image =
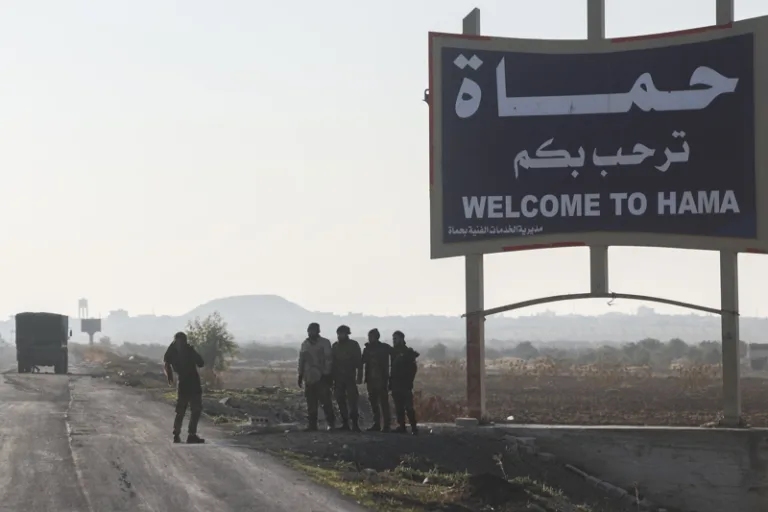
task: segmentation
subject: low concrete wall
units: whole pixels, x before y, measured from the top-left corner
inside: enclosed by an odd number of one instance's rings
[[[768,429],[753,429],[747,430],[723,429],[646,427],[607,427],[579,426],[497,425],[496,429],[517,437],[534,437],[541,450],[555,454],[558,460],[577,467],[595,476],[627,490],[637,487],[640,493],[655,503],[689,512],[768,512]]]

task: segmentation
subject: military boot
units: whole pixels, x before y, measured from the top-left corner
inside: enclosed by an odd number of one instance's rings
[[[187,440],[186,439],[187,444],[204,444],[205,440],[197,435],[195,434],[192,434],[188,435]]]
[[[309,421],[308,426],[303,430],[306,432],[314,432],[318,430],[318,427],[317,418],[310,418]]]
[[[405,414],[400,411],[397,411],[397,415],[396,413],[398,426],[394,431],[396,433],[407,433],[405,419]]]

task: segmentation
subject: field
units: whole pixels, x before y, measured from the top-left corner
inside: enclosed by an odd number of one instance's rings
[[[469,431],[445,432],[425,426],[418,437],[391,434],[323,432],[311,433],[296,432],[307,421],[304,397],[296,385],[295,361],[267,365],[243,362],[220,375],[219,385],[205,390],[203,411],[211,421],[232,434],[234,441],[273,454],[318,481],[378,510],[441,511],[465,512],[487,510],[510,512],[637,512],[644,489],[627,489],[622,499],[609,496],[557,462],[526,451],[517,441],[502,437],[479,436]],[[490,420],[523,423],[672,425],[701,426],[717,420],[721,407],[720,369],[716,364],[679,367],[658,375],[647,367],[581,366],[545,359],[528,362],[510,359],[489,362],[487,382],[488,414]],[[465,413],[464,370],[459,360],[435,364],[422,364],[418,374],[416,407],[420,422],[449,422]],[[95,347],[77,355],[82,368],[99,378],[147,392],[152,397],[172,404],[176,394],[167,386],[158,361],[138,356],[126,356]],[[768,426],[768,413],[760,407],[768,389],[768,379],[752,376],[743,379],[742,397],[746,421],[753,426]],[[359,403],[365,429],[370,419],[370,408],[363,394]]]
[[[696,365],[674,368],[663,374],[651,371],[649,367],[603,366],[589,365],[577,366],[548,359],[526,363],[517,359],[491,361],[487,367],[486,387],[488,420],[505,421],[511,416],[515,423],[541,423],[545,424],[699,426],[718,420],[722,410],[722,374],[719,365]],[[416,382],[417,408],[421,420],[435,422],[451,421],[465,412],[465,373],[462,361],[421,364]],[[223,387],[239,389],[258,386],[295,387],[296,374],[293,362],[258,368],[234,368],[222,376]],[[742,377],[742,407],[745,421],[752,427],[768,427],[768,410],[765,406],[765,398],[768,394],[768,377],[756,375]]]

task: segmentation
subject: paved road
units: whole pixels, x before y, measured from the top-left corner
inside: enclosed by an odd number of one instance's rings
[[[117,512],[121,511],[194,512],[288,511],[293,512],[363,512],[361,508],[310,482],[303,476],[285,468],[269,456],[228,443],[211,425],[203,423],[200,432],[209,442],[205,445],[173,445],[170,441],[171,407],[147,400],[138,392],[117,387],[87,376],[7,373],[0,376],[0,511],[27,512]]]

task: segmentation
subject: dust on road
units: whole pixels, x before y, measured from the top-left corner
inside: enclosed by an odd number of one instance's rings
[[[286,468],[267,455],[233,445],[207,423],[200,424],[209,443],[199,446],[171,445],[172,408],[87,376],[5,373],[0,376],[0,511],[33,512],[56,510],[60,512],[181,511],[220,512],[250,510],[277,511],[362,511],[360,507],[308,481],[306,477]]]

